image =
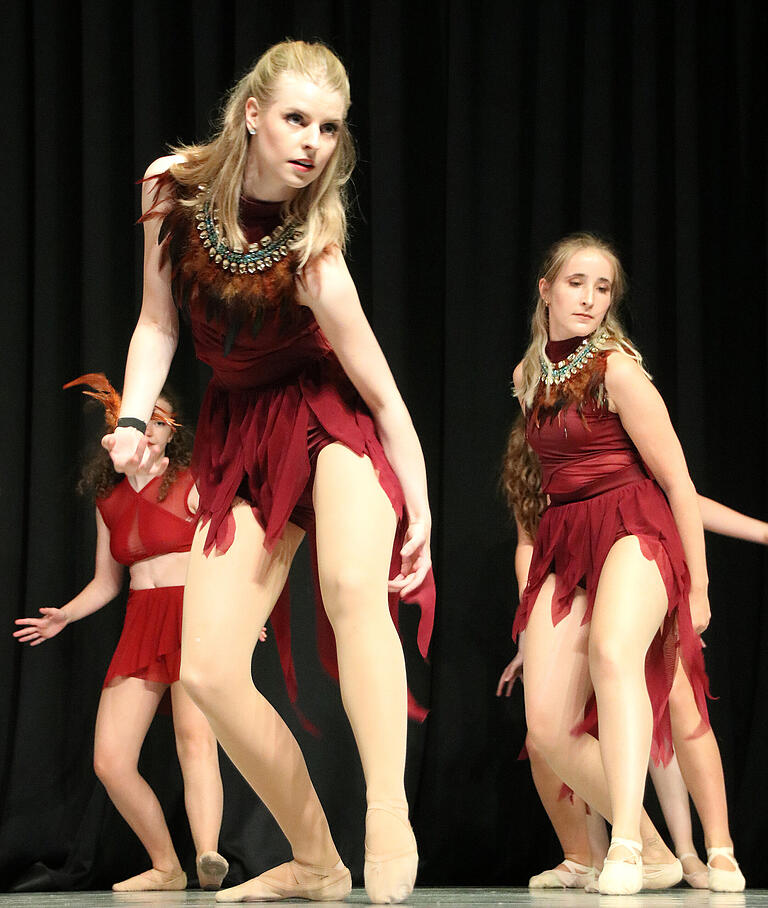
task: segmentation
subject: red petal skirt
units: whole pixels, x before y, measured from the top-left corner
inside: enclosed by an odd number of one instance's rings
[[[129,592],[123,629],[104,681],[105,688],[114,677],[123,676],[170,684],[179,680],[183,594],[184,586],[133,590]]]
[[[550,505],[544,514],[537,534],[527,584],[515,617],[513,632],[514,638],[525,628],[541,588],[550,573],[555,573],[556,584],[552,602],[552,620],[554,626],[569,613],[576,587],[585,588],[587,596],[587,607],[583,624],[590,621],[600,575],[606,558],[615,541],[627,535],[637,536],[644,556],[656,562],[667,592],[668,602],[667,614],[646,655],[646,680],[654,717],[654,729],[651,755],[655,762],[667,764],[673,752],[668,701],[679,655],[692,686],[702,721],[698,731],[704,731],[709,725],[706,701],[709,691],[700,638],[693,629],[689,604],[690,578],[680,537],[668,502],[658,484],[652,479],[641,479],[584,500]],[[594,697],[586,710],[584,722],[574,729],[574,734],[597,731],[597,715]]]
[[[369,458],[399,520],[391,557],[390,580],[397,575],[407,525],[402,488],[377,435],[374,420],[334,356],[313,363],[290,380],[263,387],[241,390],[219,387],[213,379],[205,395],[198,420],[192,464],[200,497],[200,524],[207,527],[204,553],[225,552],[234,540],[235,524],[231,509],[236,496],[247,500],[265,533],[265,546],[269,551],[281,537],[289,520],[307,531],[314,556],[314,514],[312,504],[312,486],[317,455],[325,445],[339,441],[359,455]],[[291,652],[288,592],[286,587],[274,609],[271,620],[292,702],[296,702],[296,684]],[[421,612],[417,640],[421,655],[426,657],[434,619],[435,589],[431,572],[421,586],[406,600],[419,606]],[[338,678],[334,637],[321,600],[315,565],[319,657],[328,673]],[[409,715],[422,720],[427,712],[409,696]],[[398,626],[399,597],[393,593],[389,602],[393,622]]]

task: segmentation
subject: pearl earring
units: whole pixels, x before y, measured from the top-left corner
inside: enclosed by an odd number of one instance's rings
[[[256,135],[256,128],[250,125],[247,125],[247,130],[250,135]]]

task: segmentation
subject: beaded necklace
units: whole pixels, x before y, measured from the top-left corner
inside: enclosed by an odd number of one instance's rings
[[[297,230],[292,224],[277,226],[270,234],[263,237],[259,242],[251,243],[246,252],[238,247],[230,247],[223,239],[218,212],[210,207],[210,202],[206,199],[195,215],[197,230],[203,247],[207,249],[210,260],[224,270],[240,274],[262,272],[270,268],[290,253],[289,243],[296,236]]]
[[[607,339],[608,335],[604,330],[596,339],[586,338],[566,359],[559,361],[555,366],[546,356],[540,357],[541,373],[540,382],[547,386],[562,384],[582,370],[593,357]]]

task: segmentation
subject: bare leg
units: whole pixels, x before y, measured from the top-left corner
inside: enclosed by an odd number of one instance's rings
[[[529,742],[527,746],[534,783],[543,805],[562,847],[564,858],[586,865],[591,864],[591,858],[585,820],[586,810],[584,802],[575,795],[573,799],[560,797],[563,783],[551,769],[537,748]]]
[[[707,888],[707,869],[697,856],[692,836],[692,830],[688,791],[685,785],[676,756],[674,755],[666,767],[656,765],[651,761],[649,765],[649,771],[677,854],[681,861],[686,881],[695,888]]]
[[[701,735],[692,737],[700,722],[700,718],[690,683],[679,662],[670,699],[670,707],[675,748],[682,773],[701,820],[707,848],[733,848],[729,827],[727,803],[721,757],[715,736],[711,728]],[[729,856],[717,855],[710,859],[710,867],[727,872],[733,872],[735,863]]]
[[[218,842],[223,810],[223,792],[218,759],[218,746],[208,721],[178,681],[171,686],[174,726],[177,751],[184,780],[185,806],[196,850],[198,881],[202,889],[218,889],[228,869],[228,864],[218,853]]]
[[[132,677],[119,677],[102,691],[96,720],[94,754],[94,769],[115,806],[145,847],[152,863],[152,870],[115,885],[116,889],[150,890],[167,888],[182,889],[186,887],[186,879],[175,851],[161,807],[153,791],[138,771],[138,758],[148,729],[166,686]]]
[[[545,582],[532,612],[526,633],[525,699],[529,738],[558,775],[595,810],[610,821],[612,817],[611,803],[598,742],[589,735],[573,736],[570,729],[583,718],[583,710],[592,689],[590,680],[587,651],[590,628],[581,624],[586,606],[584,598],[576,597],[569,615],[556,626],[552,625],[551,600],[554,589],[554,575]],[[652,862],[672,862],[674,858],[661,839],[647,815],[642,812],[641,827],[644,855]]]
[[[388,610],[387,582],[397,518],[368,458],[361,457],[337,442],[323,449],[318,458],[313,494],[316,517],[318,569],[324,604],[336,638],[342,700],[355,736],[365,776],[368,807],[366,819],[366,888],[373,901],[400,901],[412,890],[416,867],[416,849],[408,819],[404,782],[407,723],[407,690],[403,651]],[[374,861],[370,855],[392,856],[392,861]],[[393,860],[402,851],[402,860]]]
[[[596,870],[601,871],[609,846],[609,839],[605,819],[593,810],[586,815],[587,832],[590,845],[592,865]],[[650,853],[653,849],[653,843],[649,842],[647,846],[644,841],[644,854]]]
[[[260,878],[217,894],[217,901],[240,901],[250,898],[279,897],[317,889],[318,868],[334,868],[341,863],[323,811],[296,740],[275,710],[253,685],[250,660],[261,629],[285,583],[290,564],[303,533],[291,523],[271,554],[263,548],[264,534],[247,503],[239,502],[232,508],[237,530],[227,553],[202,554],[206,527],[199,528],[192,547],[184,600],[181,681],[206,717],[228,755],[273,815],[291,844],[295,861],[275,869],[266,881]]]
[[[645,660],[646,652],[666,613],[667,596],[657,565],[643,556],[637,537],[629,536],[617,541],[611,549],[602,569],[595,602],[589,645],[589,666],[595,689],[600,719],[600,747],[610,794],[614,836],[641,842],[640,821],[652,734],[653,716],[645,679]]]
[[[564,861],[551,870],[547,870],[531,878],[529,882],[529,888],[581,888],[592,879],[591,868],[592,864],[587,832],[585,803],[575,795],[571,798],[560,798],[563,783],[551,769],[535,746],[528,740],[527,747],[533,779],[543,806],[551,822],[563,850]]]

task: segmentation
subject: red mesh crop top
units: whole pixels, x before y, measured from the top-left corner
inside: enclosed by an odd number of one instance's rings
[[[163,477],[156,477],[139,492],[135,491],[126,478],[115,487],[107,497],[97,500],[96,504],[110,532],[110,549],[115,560],[129,567],[139,561],[158,555],[190,551],[197,518],[188,509],[187,499],[194,480],[189,470],[184,470],[172,485],[163,501],[156,500]]]

